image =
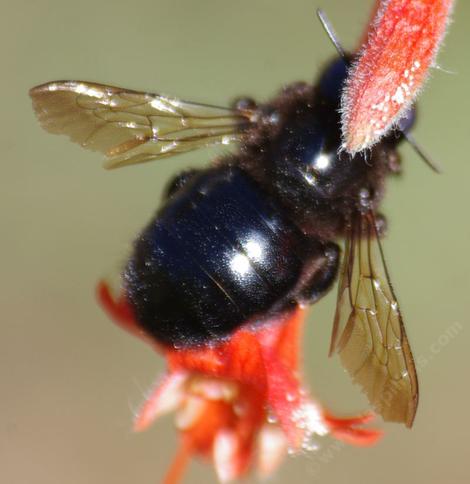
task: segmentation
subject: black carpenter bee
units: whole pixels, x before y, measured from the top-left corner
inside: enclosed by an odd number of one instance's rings
[[[331,289],[339,273],[339,291],[330,352],[338,351],[343,363],[385,420],[402,422],[411,427],[419,400],[416,371],[397,301],[391,286],[380,243],[385,219],[378,213],[386,178],[399,168],[397,147],[413,123],[413,113],[393,132],[365,153],[351,156],[341,151],[339,108],[341,89],[347,75],[348,58],[338,58],[327,66],[316,84],[296,83],[285,87],[275,99],[261,105],[248,98],[238,99],[230,109],[183,101],[165,96],[81,81],[55,81],[33,88],[30,93],[40,124],[51,133],[65,134],[83,147],[106,154],[108,169],[164,158],[211,145],[239,142],[236,153],[216,159],[209,168],[184,170],[169,183],[160,209],[136,240],[122,277],[125,293],[141,328],[163,345],[184,348],[217,343],[242,325],[262,325],[300,306],[313,304]],[[339,239],[346,239],[341,271]]]

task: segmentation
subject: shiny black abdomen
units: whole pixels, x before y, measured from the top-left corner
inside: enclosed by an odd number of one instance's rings
[[[271,318],[277,313],[284,312],[304,297],[310,281],[319,284],[312,269],[324,253],[324,245],[317,241],[307,240],[271,197],[267,196],[241,169],[230,167],[220,167],[203,171],[195,175],[181,188],[172,195],[135,242],[134,251],[124,274],[127,295],[139,323],[143,329],[162,343],[177,346],[187,346],[214,340],[229,334],[239,326],[248,322],[254,323]]]

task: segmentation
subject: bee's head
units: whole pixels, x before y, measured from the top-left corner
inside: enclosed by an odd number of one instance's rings
[[[333,103],[337,103],[339,109],[339,105],[343,88],[347,78],[351,57],[348,56],[344,58],[340,57],[336,58],[327,65],[320,77],[317,84],[319,90],[319,94]]]

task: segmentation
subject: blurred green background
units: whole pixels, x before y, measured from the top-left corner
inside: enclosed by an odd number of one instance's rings
[[[159,482],[178,442],[171,418],[163,419],[142,435],[131,434],[131,417],[155,377],[164,369],[161,357],[113,325],[95,302],[94,287],[99,278],[118,270],[133,237],[155,210],[167,178],[183,167],[205,164],[215,152],[204,150],[165,161],[112,172],[101,170],[99,154],[84,151],[64,138],[47,135],[36,122],[27,93],[31,86],[55,79],[81,79],[161,92],[196,101],[225,105],[235,96],[248,93],[261,100],[271,97],[282,84],[301,79],[312,80],[334,51],[314,15],[314,7],[324,6],[346,47],[354,48],[369,17],[372,1],[199,0],[105,1],[3,1],[0,28],[2,110],[0,115],[2,160],[0,182],[1,257],[0,420],[0,482],[7,484],[130,484]],[[470,483],[469,452],[469,311],[470,303],[469,220],[470,166],[467,144],[469,137],[469,2],[458,2],[453,23],[433,75],[422,95],[416,136],[445,169],[442,177],[432,174],[409,147],[403,146],[404,177],[390,182],[384,211],[389,218],[389,238],[383,243],[420,372],[421,402],[414,429],[383,424],[387,436],[375,449],[344,448],[324,439],[321,451],[289,459],[271,482],[276,483],[452,483]],[[366,409],[366,401],[335,360],[326,358],[336,295],[332,294],[313,308],[304,344],[306,377],[314,394],[335,412],[352,413]],[[191,463],[185,482],[215,483],[213,470],[199,463]]]

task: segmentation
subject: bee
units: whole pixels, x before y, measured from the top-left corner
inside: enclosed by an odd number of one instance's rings
[[[330,351],[339,353],[343,365],[366,394],[374,408],[386,420],[412,425],[418,402],[418,382],[413,358],[395,293],[392,288],[380,241],[385,229],[385,219],[379,211],[387,178],[399,171],[398,145],[412,127],[415,112],[411,111],[406,121],[366,152],[352,156],[342,151],[339,112],[341,92],[351,57],[339,57],[328,64],[314,84],[299,82],[286,86],[274,99],[260,104],[249,98],[240,98],[229,108],[189,102],[162,95],[82,81],[55,81],[32,88],[30,93],[39,122],[47,132],[66,135],[82,146],[105,154],[107,168],[117,168],[165,158],[212,145],[237,143],[236,152],[216,158],[207,169],[186,169],[169,182],[159,210],[138,236],[122,276],[124,294],[141,329],[163,347],[182,348],[209,347],[229,337],[239,327],[255,328],[277,321],[300,306],[313,305],[340,280]],[[343,252],[337,243],[346,240]]]

